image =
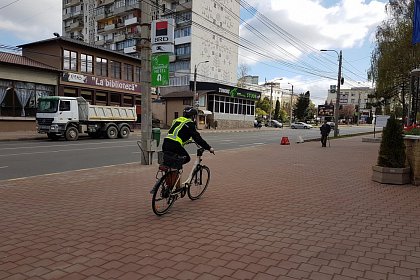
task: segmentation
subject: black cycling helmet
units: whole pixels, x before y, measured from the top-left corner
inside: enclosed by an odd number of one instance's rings
[[[198,110],[193,107],[189,106],[187,107],[185,107],[183,111],[183,116],[187,118],[193,118],[198,114]]]

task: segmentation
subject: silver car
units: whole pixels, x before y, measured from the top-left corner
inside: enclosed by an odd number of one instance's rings
[[[306,124],[308,123],[300,122],[294,122],[296,123],[292,123],[291,126],[292,129],[309,129],[313,128],[312,125]]]

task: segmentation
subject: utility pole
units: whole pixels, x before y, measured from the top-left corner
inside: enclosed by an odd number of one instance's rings
[[[146,1],[141,1],[141,33],[140,44],[141,52],[140,50],[141,64],[141,135],[141,147],[143,154],[141,157],[141,165],[150,165],[149,151],[151,150],[152,122],[151,101],[151,48],[150,35],[151,13],[151,5]]]
[[[271,118],[272,112],[272,105],[273,89],[273,85],[275,85],[275,83],[273,82],[267,83],[266,81],[265,85],[270,85],[271,89],[270,87],[270,96],[269,117],[269,127],[271,124],[272,116]],[[275,80],[281,80],[284,78],[278,78]],[[280,87],[280,82],[279,84],[279,89]]]
[[[293,105],[292,107],[293,101],[293,96],[294,92],[293,91],[294,87],[293,84],[289,83],[287,84],[290,84],[292,87],[291,92],[290,107],[290,120],[289,124],[291,128],[292,121],[293,107]]]
[[[323,49],[319,51],[323,51],[321,52],[330,51],[335,51],[338,56],[339,63],[338,76],[337,86],[336,97],[335,108],[335,112],[334,116],[335,120],[334,137],[336,137],[338,136],[339,128],[338,130],[339,124],[339,110],[340,94],[341,78],[342,58],[342,51],[341,49],[339,53],[335,50],[327,50]]]
[[[337,137],[339,132],[339,128],[338,130],[339,124],[339,109],[340,95],[341,77],[342,59],[342,50],[340,50],[339,57],[339,61],[338,78],[337,91],[335,109],[335,122],[334,133],[334,137]]]

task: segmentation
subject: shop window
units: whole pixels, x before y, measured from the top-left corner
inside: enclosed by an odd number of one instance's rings
[[[96,66],[95,64],[96,70],[96,74],[99,76],[108,76],[108,60],[104,58],[97,57],[96,60]]]
[[[129,64],[125,64],[125,72],[124,70],[125,74],[124,79],[128,81],[134,81],[133,65]]]
[[[140,96],[136,96],[135,99],[135,105],[137,106],[141,106],[142,102],[141,104],[141,97]]]
[[[81,90],[81,97],[82,97],[86,100],[90,102],[92,101],[93,93],[92,91],[85,90]]]
[[[71,97],[78,97],[77,90],[78,89],[72,88],[64,88],[64,96]]]
[[[112,104],[113,102],[114,106],[115,104],[120,105],[121,101],[121,94],[117,93],[111,93],[111,100],[110,100]]]
[[[134,80],[136,83],[140,83],[141,76],[140,72],[141,74],[141,68],[137,66],[135,66],[135,71]]]
[[[77,71],[77,52],[70,51],[68,50],[64,50],[63,53],[63,68],[64,70],[68,70]]]
[[[125,94],[124,97],[124,106],[129,107],[133,106],[133,97],[134,96]]]
[[[89,73],[93,73],[93,56],[85,54],[81,54],[81,72]]]
[[[107,93],[100,92],[96,92],[96,99],[95,104],[102,105],[107,105]]]
[[[121,63],[116,61],[110,61],[111,74],[111,78],[120,79],[121,79]]]

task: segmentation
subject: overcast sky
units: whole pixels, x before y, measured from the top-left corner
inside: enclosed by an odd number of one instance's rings
[[[373,46],[373,38],[377,27],[386,16],[385,11],[385,0],[339,0],[246,0],[249,4],[274,23],[270,30],[266,21],[261,22],[255,13],[251,13],[241,8],[241,18],[245,20],[248,28],[242,24],[240,32],[245,41],[240,44],[247,45],[249,41],[257,44],[253,52],[239,51],[239,61],[248,65],[249,74],[259,76],[261,81],[282,78],[281,87],[286,89],[291,87],[288,83],[293,84],[295,92],[299,93],[307,90],[311,90],[311,99],[317,104],[322,104],[325,99],[330,84],[335,84],[338,70],[337,54],[333,52],[321,53],[319,49],[330,49],[343,52],[343,75],[348,82],[342,87],[347,88],[354,86],[367,85],[366,72],[370,64],[370,56]],[[61,0],[0,0],[0,45],[12,46],[53,37],[54,32],[61,33]],[[257,55],[255,51],[265,56]]]

